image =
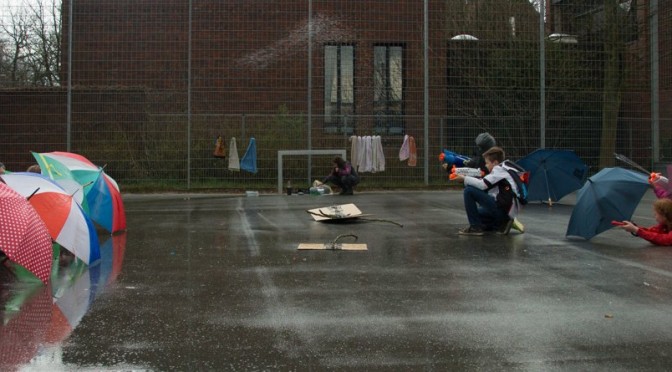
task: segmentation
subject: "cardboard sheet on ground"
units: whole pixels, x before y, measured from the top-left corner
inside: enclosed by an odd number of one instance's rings
[[[363,214],[353,203],[349,204],[336,205],[325,207],[308,210],[307,211],[313,218],[315,221],[336,220],[351,219],[361,217],[370,216],[370,214]]]

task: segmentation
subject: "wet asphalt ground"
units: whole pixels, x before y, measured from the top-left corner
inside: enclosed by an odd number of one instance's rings
[[[657,247],[615,228],[585,242],[564,238],[573,202],[571,195],[551,207],[536,202],[527,206],[520,217],[527,232],[477,237],[457,236],[457,230],[467,224],[460,190],[446,191],[361,192],[353,196],[219,195],[124,195],[128,224],[122,268],[115,280],[101,288],[70,336],[54,344],[40,346],[24,370],[291,371],[355,370],[436,371],[461,370],[571,371],[668,370],[672,364],[672,248]],[[337,223],[315,222],[305,210],[352,202],[371,217],[401,223],[403,227],[384,221],[357,220]],[[326,243],[343,234],[355,234],[368,251],[298,251],[299,243]],[[649,192],[632,218],[642,225],[654,224],[650,206],[654,196]]]

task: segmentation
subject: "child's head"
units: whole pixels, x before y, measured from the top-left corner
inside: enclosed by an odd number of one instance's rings
[[[493,167],[503,162],[505,157],[504,150],[500,147],[493,147],[488,150],[482,154],[489,172],[490,170],[491,172]]]
[[[346,163],[344,159],[340,157],[335,157],[333,161],[333,164],[337,166],[337,167],[341,169],[345,168]]]
[[[667,225],[668,229],[672,229],[672,200],[666,198],[662,198],[656,200],[653,205],[654,212],[657,223]]]
[[[39,165],[38,164],[34,164],[30,166],[29,166],[26,171],[28,172],[37,173],[41,173],[41,169]]]
[[[484,152],[493,147],[496,145],[496,141],[494,137],[487,132],[482,132],[484,133],[481,133],[476,137],[475,142],[481,152]]]

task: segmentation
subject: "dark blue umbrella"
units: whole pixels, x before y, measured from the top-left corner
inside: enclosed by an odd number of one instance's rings
[[[622,168],[605,168],[587,180],[583,187],[579,190],[576,203],[571,215],[566,234],[569,237],[581,237],[589,239],[598,234],[612,228],[611,221],[615,220],[620,221],[629,220],[646,192],[650,187],[647,176],[643,174]]]
[[[588,167],[572,150],[538,149],[516,162],[519,165],[529,172],[528,195],[528,200],[533,201],[547,201],[551,202],[559,200],[566,195],[581,188],[587,176]]]

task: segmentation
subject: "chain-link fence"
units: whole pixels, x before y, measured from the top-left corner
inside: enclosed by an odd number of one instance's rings
[[[9,170],[22,170],[34,162],[31,152],[68,151],[80,153],[101,166],[126,189],[274,189],[278,181],[278,151],[287,150],[345,149],[350,157],[353,137],[380,136],[386,166],[363,174],[362,188],[428,187],[447,183],[437,157],[443,148],[472,156],[475,136],[484,131],[491,133],[514,161],[541,147],[574,150],[594,171],[617,164],[612,153],[622,153],[648,168],[655,168],[672,158],[670,46],[671,4],[654,0],[604,1],[425,0],[405,1],[259,1],[153,0],[75,1],[36,0],[0,6],[3,28],[0,79],[0,128],[5,138],[0,155]],[[293,155],[282,160],[282,176],[300,187],[328,173],[333,155]],[[405,135],[414,137],[418,161],[414,167],[398,158]],[[254,162],[256,172],[237,169],[230,162],[232,156]],[[213,157],[217,136],[224,138],[226,158]],[[247,151],[252,137],[256,143],[254,157]]]

